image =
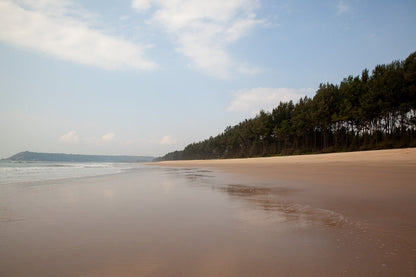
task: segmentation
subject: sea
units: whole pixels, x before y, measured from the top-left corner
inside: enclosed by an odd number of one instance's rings
[[[84,163],[76,162],[40,162],[18,161],[0,161],[0,184],[9,184],[35,182],[73,178],[77,178],[121,173],[144,166],[140,163],[98,163],[88,162]]]

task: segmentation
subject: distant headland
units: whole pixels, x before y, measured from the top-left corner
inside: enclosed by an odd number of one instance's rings
[[[2,159],[5,161],[30,161],[53,162],[115,162],[113,163],[121,162],[148,162],[152,161],[155,157],[147,156],[119,156],[97,155],[87,155],[75,154],[53,153],[41,153],[25,151],[16,154],[6,159]]]

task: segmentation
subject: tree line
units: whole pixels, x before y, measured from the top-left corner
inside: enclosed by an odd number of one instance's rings
[[[159,160],[198,159],[237,158],[312,153],[318,153],[408,147],[416,147],[416,51],[403,61],[394,61],[389,64],[377,65],[370,74],[368,69],[363,70],[361,76],[344,78],[339,84],[321,83],[313,98],[305,97],[296,102],[282,102],[270,112],[261,111],[253,118],[245,120],[234,126],[229,126],[220,134],[200,142],[189,144],[184,150],[172,152],[165,155]]]

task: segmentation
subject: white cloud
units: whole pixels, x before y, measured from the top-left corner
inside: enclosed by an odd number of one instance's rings
[[[144,11],[150,8],[151,6],[151,0],[133,0],[131,5],[133,9],[137,10],[138,11]]]
[[[164,145],[171,145],[176,143],[177,141],[176,139],[171,136],[165,136],[161,139],[160,143]]]
[[[167,135],[165,136],[160,139],[156,139],[151,141],[153,143],[155,143],[163,145],[173,145],[177,143],[177,140],[173,137],[169,135]]]
[[[204,0],[187,0],[175,1],[153,0],[152,3],[156,8],[149,22],[160,26],[171,35],[171,37],[176,45],[176,51],[184,55],[193,61],[192,67],[211,75],[222,78],[228,78],[236,70],[238,71],[239,63],[232,59],[227,51],[227,46],[232,43],[245,36],[256,26],[264,22],[256,17],[255,11],[258,7],[258,1],[254,0],[212,0],[208,1]],[[150,1],[140,1],[134,0],[131,5],[138,5],[139,9],[148,7]]]
[[[104,136],[99,137],[93,136],[95,137],[80,137],[77,133],[76,131],[71,131],[59,137],[59,141],[62,143],[75,143],[92,144],[96,144],[94,145],[106,143],[113,141],[115,137],[115,133],[109,133],[102,135]]]
[[[59,141],[62,143],[77,143],[79,141],[79,137],[76,131],[71,131],[63,135],[59,138]]]
[[[79,8],[67,8],[72,6],[71,1],[57,1],[45,0],[37,1],[23,0],[20,5],[7,0],[2,0],[0,4],[0,40],[13,45],[36,50],[64,60],[101,68],[108,70],[128,69],[151,70],[158,66],[144,57],[144,47],[128,41],[108,35],[90,27],[84,18],[89,16],[88,12]]]
[[[107,142],[112,141],[114,139],[115,135],[114,133],[108,133],[104,135],[101,137],[101,139],[102,141]]]
[[[337,14],[340,15],[349,11],[350,11],[350,7],[343,1],[342,0],[338,2],[337,9]]]
[[[41,11],[48,14],[62,15],[68,11],[72,5],[72,3],[68,0],[18,0],[17,2],[31,10],[36,10]]]
[[[274,108],[278,106],[280,102],[286,102],[291,100],[295,102],[306,95],[306,94],[315,91],[311,88],[292,89],[290,88],[268,88],[258,87],[260,88],[244,89],[240,90],[233,93],[234,97],[230,105],[227,109],[228,111],[243,112],[248,112],[254,114],[258,112],[262,109],[267,111],[271,111]]]

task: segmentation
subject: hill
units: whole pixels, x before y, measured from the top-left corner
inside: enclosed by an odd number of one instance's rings
[[[130,162],[148,162],[153,160],[153,157],[145,156],[117,156],[95,155],[66,154],[60,153],[41,153],[25,151],[14,155],[4,160],[9,161],[32,161],[55,162],[111,162],[115,163]]]

